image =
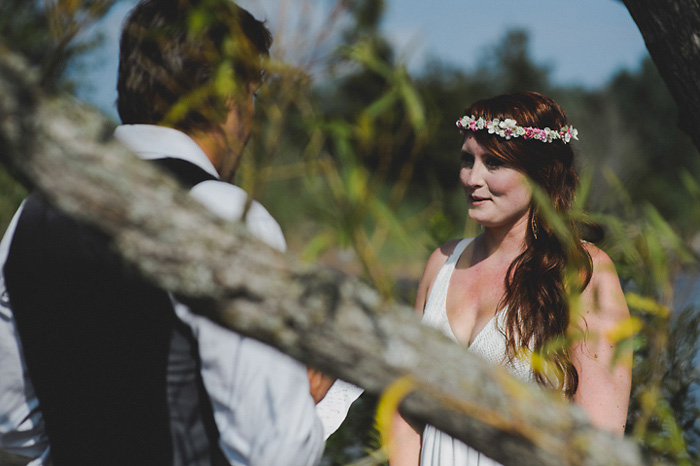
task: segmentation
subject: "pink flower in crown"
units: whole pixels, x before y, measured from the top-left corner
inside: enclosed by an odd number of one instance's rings
[[[578,140],[578,131],[577,129],[572,127],[573,126],[567,126],[567,131],[570,136],[571,139]]]
[[[559,132],[559,138],[561,138],[565,143],[569,143],[571,139],[571,134],[567,127],[563,127]]]
[[[476,131],[478,130],[477,123],[475,120],[471,120],[469,123],[469,129],[472,131]]]
[[[461,129],[459,130],[465,131],[467,130],[470,124],[471,119],[469,117],[465,116],[463,117],[457,121],[457,126]]]

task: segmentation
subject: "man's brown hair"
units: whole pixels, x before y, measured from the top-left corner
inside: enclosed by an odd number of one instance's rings
[[[118,92],[117,107],[123,124],[160,124],[174,127],[187,133],[209,129],[225,119],[235,99],[249,91],[250,85],[261,82],[263,70],[263,60],[268,54],[272,39],[269,30],[246,10],[239,7],[231,0],[142,0],[130,13],[123,28],[120,46],[120,59],[117,88]]]

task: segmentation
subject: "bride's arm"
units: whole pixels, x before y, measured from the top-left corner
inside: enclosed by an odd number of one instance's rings
[[[417,428],[408,423],[397,411],[394,415],[391,434],[392,441],[389,447],[389,464],[392,466],[415,466],[419,465],[421,445],[421,436]]]
[[[390,445],[388,447],[388,457],[390,466],[415,466],[419,465],[421,445],[421,436],[419,429],[408,423],[397,410],[393,416]],[[427,293],[428,285],[426,278],[429,271],[430,259],[417,290],[416,301],[414,308],[418,314],[422,315]]]
[[[606,254],[594,246],[588,245],[588,249],[593,261],[593,275],[589,285],[581,296],[583,313],[582,324],[587,331],[586,339],[572,348],[573,360],[579,375],[578,389],[574,396],[574,401],[586,411],[592,424],[599,428],[611,431],[620,435],[624,433],[631,387],[631,377],[632,355],[630,350],[616,358],[616,345],[610,338],[610,331],[630,316],[616,271],[612,262]]]
[[[393,418],[391,434],[391,445],[389,445],[389,462],[391,466],[414,466],[419,464],[421,445],[421,428],[408,423],[397,411]],[[451,253],[458,241],[452,241],[444,245],[433,252],[428,261],[417,290],[414,308],[418,316],[422,316],[429,291],[440,269]]]

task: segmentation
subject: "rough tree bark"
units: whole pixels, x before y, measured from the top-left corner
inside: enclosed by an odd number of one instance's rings
[[[590,427],[581,411],[544,391],[517,381],[500,368],[492,367],[433,330],[421,326],[410,310],[380,300],[376,293],[358,280],[300,263],[255,242],[240,226],[226,223],[207,213],[170,179],[134,157],[110,138],[112,127],[92,108],[66,97],[44,94],[34,83],[36,78],[20,59],[0,46],[0,157],[22,181],[46,193],[52,202],[73,216],[95,224],[114,238],[115,247],[149,279],[189,302],[194,309],[231,328],[272,345],[302,361],[379,394],[399,378],[407,375],[418,389],[404,401],[404,411],[447,432],[505,464],[532,465],[588,464],[593,465],[642,464],[635,445]]]
[[[700,0],[655,1],[651,0],[622,0],[639,28],[651,57],[672,95],[679,109],[679,127],[690,136],[696,146],[700,151],[700,85],[700,14]]]

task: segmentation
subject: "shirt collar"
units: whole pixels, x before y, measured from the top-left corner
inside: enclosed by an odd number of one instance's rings
[[[218,179],[219,175],[212,163],[195,141],[181,131],[168,127],[144,124],[136,124],[132,125],[120,125],[115,129],[114,137],[143,160],[152,160],[164,158],[175,158],[184,160],[192,163]]]

